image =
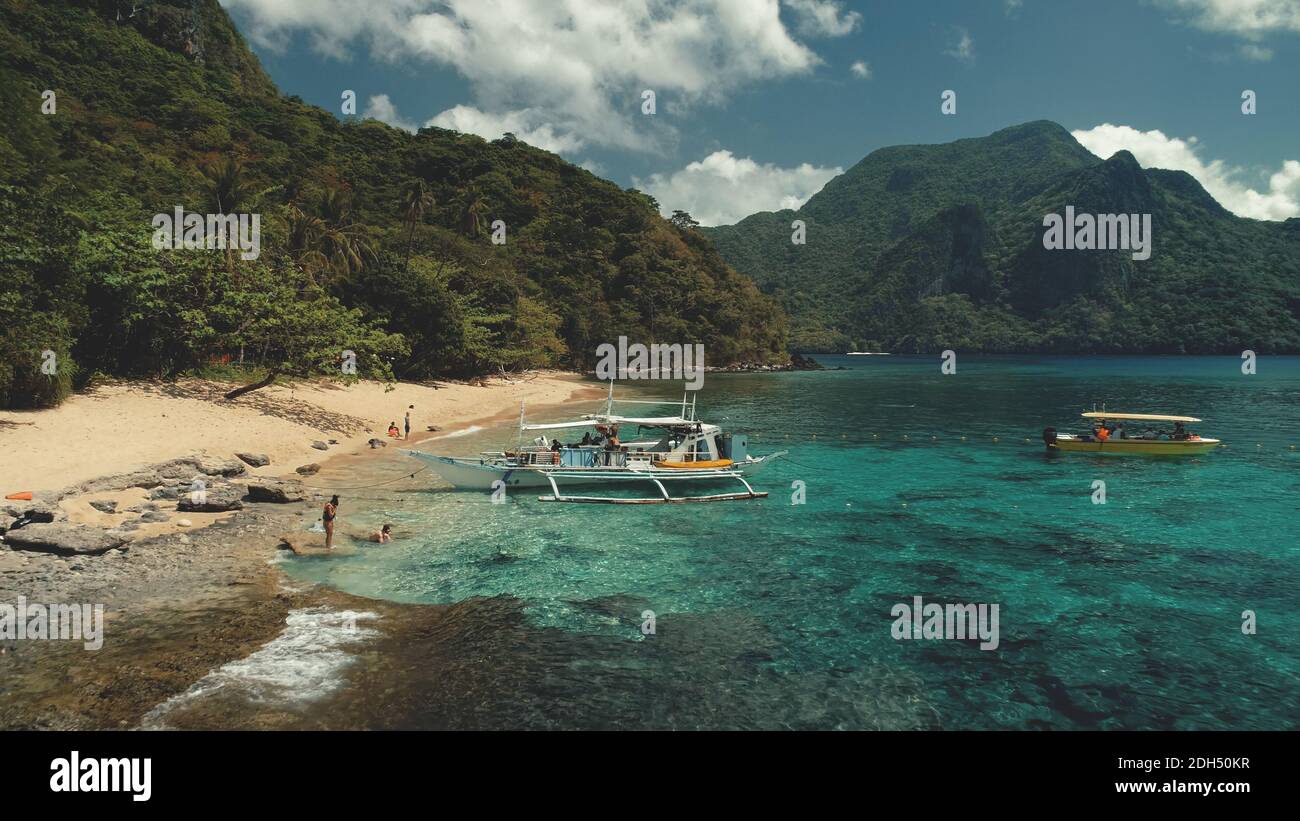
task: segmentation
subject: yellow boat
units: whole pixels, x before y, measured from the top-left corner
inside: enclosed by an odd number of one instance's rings
[[[1083,418],[1091,420],[1101,429],[1106,429],[1109,435],[1101,436],[1095,428],[1093,433],[1077,435],[1069,434],[1058,434],[1054,428],[1044,429],[1043,439],[1049,451],[1057,451],[1114,454],[1183,455],[1204,454],[1213,450],[1221,443],[1218,439],[1201,437],[1184,429],[1183,425],[1203,421],[1194,417],[1184,416],[1093,411],[1080,414]],[[1148,426],[1136,436],[1127,435],[1127,431],[1117,432],[1108,422],[1171,422],[1176,424],[1173,431],[1157,431]]]

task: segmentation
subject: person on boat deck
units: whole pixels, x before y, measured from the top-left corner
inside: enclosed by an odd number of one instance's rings
[[[391,524],[384,524],[381,529],[372,533],[370,537],[370,541],[385,544],[391,542]]]
[[[551,448],[550,449],[554,452],[559,452],[562,447],[561,441],[557,438],[552,440]]]
[[[396,425],[395,421],[393,421],[388,428],[387,435],[391,437],[398,437],[400,434],[398,427]]]
[[[618,436],[618,426],[611,426],[605,446],[607,450],[618,450],[621,446]]]
[[[335,494],[328,503],[324,506],[322,520],[326,535],[326,549],[332,549],[332,543],[334,532],[335,521],[339,502],[339,497]]]
[[[1120,439],[1128,439],[1124,424],[1121,420],[1116,426],[1115,431]]]
[[[1099,441],[1104,442],[1108,440],[1112,432],[1102,423],[1096,431],[1096,437]]]
[[[593,442],[590,431],[584,432],[584,434],[580,444],[584,446],[593,444]]]
[[[1188,438],[1187,432],[1181,422],[1175,422],[1174,432],[1171,435],[1171,439],[1178,440],[1184,440]]]

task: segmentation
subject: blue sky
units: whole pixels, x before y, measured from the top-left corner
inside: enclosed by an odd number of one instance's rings
[[[222,0],[281,90],[338,113],[343,89],[356,90],[359,112],[412,130],[430,122],[493,138],[508,130],[624,186],[636,186],[656,195],[665,211],[683,207],[707,225],[731,222],[755,211],[797,206],[834,175],[883,145],[948,142],[1039,118],[1058,121],[1101,157],[1126,147],[1146,166],[1182,168],[1198,178],[1226,207],[1244,216],[1278,220],[1300,214],[1300,0],[924,0],[873,2],[818,0],[400,0]],[[957,115],[940,114],[940,93],[947,88],[957,92]],[[1257,92],[1257,115],[1241,114],[1244,89]],[[656,93],[654,116],[641,113],[645,88]]]

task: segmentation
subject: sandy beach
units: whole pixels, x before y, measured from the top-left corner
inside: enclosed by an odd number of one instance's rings
[[[446,381],[435,386],[362,382],[346,386],[323,381],[274,385],[229,401],[220,398],[232,386],[194,379],[166,383],[132,382],[110,383],[71,397],[56,409],[0,412],[0,496],[22,491],[54,491],[105,475],[126,472],[183,455],[200,454],[227,459],[242,451],[267,455],[271,465],[250,471],[257,475],[292,476],[294,468],[364,444],[374,436],[385,440],[390,421],[402,428],[404,412],[412,404],[412,440],[419,441],[431,425],[445,430],[468,422],[517,414],[520,401],[543,406],[599,393],[567,372],[542,372],[510,380],[494,379],[478,384]],[[325,452],[312,448],[313,441],[338,441]]]
[[[70,555],[0,543],[0,602],[102,602],[107,639],[103,651],[86,653],[72,642],[0,641],[0,728],[113,728],[174,726],[157,711],[224,665],[270,655],[273,676],[296,663],[276,660],[274,641],[302,619],[357,610],[386,617],[379,634],[389,634],[411,619],[432,618],[442,610],[360,600],[324,587],[291,585],[278,565],[284,554],[278,539],[320,514],[322,484],[294,482],[304,493],[277,504],[244,498],[242,508],[212,512],[176,510],[176,494],[160,495],[152,482],[85,491],[86,484],[193,457],[244,471],[230,480],[213,474],[212,482],[244,488],[262,478],[293,477],[297,466],[319,464],[318,482],[345,484],[360,466],[400,458],[393,448],[371,449],[372,436],[392,445],[385,429],[413,404],[411,443],[515,417],[521,400],[533,408],[598,398],[601,390],[572,374],[548,372],[475,384],[399,385],[304,383],[272,387],[228,402],[220,397],[230,386],[198,380],[163,383],[112,383],[75,396],[54,410],[0,413],[0,493],[30,490],[56,520],[128,541],[103,553]],[[234,453],[265,454],[271,462],[263,467],[243,466]],[[224,726],[235,719],[222,715],[201,726]],[[332,443],[322,452],[312,442]]]

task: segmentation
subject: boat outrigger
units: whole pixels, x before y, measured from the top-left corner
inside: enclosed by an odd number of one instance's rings
[[[550,487],[552,494],[539,496],[539,501],[636,504],[724,501],[767,497],[767,493],[754,490],[747,479],[785,452],[756,457],[747,453],[747,436],[723,432],[719,426],[701,422],[695,416],[695,398],[683,395],[678,416],[627,416],[614,413],[614,404],[678,404],[678,400],[614,400],[612,381],[604,412],[585,415],[579,420],[534,424],[527,423],[521,403],[518,446],[512,451],[483,452],[476,458],[441,456],[414,450],[406,451],[457,488],[490,491],[506,487]],[[652,484],[659,495],[636,498],[566,495],[559,485],[614,485],[620,483]],[[692,496],[672,496],[665,484],[670,482],[740,482],[745,491]],[[585,429],[581,442],[565,444],[547,434]],[[653,432],[654,437],[622,442],[618,433],[629,428]],[[529,445],[523,445],[524,433],[541,432]]]
[[[1060,451],[1117,454],[1178,455],[1203,454],[1215,449],[1220,443],[1218,439],[1202,437],[1187,430],[1184,425],[1203,421],[1195,417],[1185,416],[1092,411],[1081,413],[1082,418],[1092,420],[1093,428],[1091,432],[1077,435],[1057,433],[1054,427],[1043,431],[1043,439],[1049,451]],[[1170,431],[1154,427],[1152,423],[1175,423]],[[1127,426],[1126,422],[1137,422],[1137,425]]]

